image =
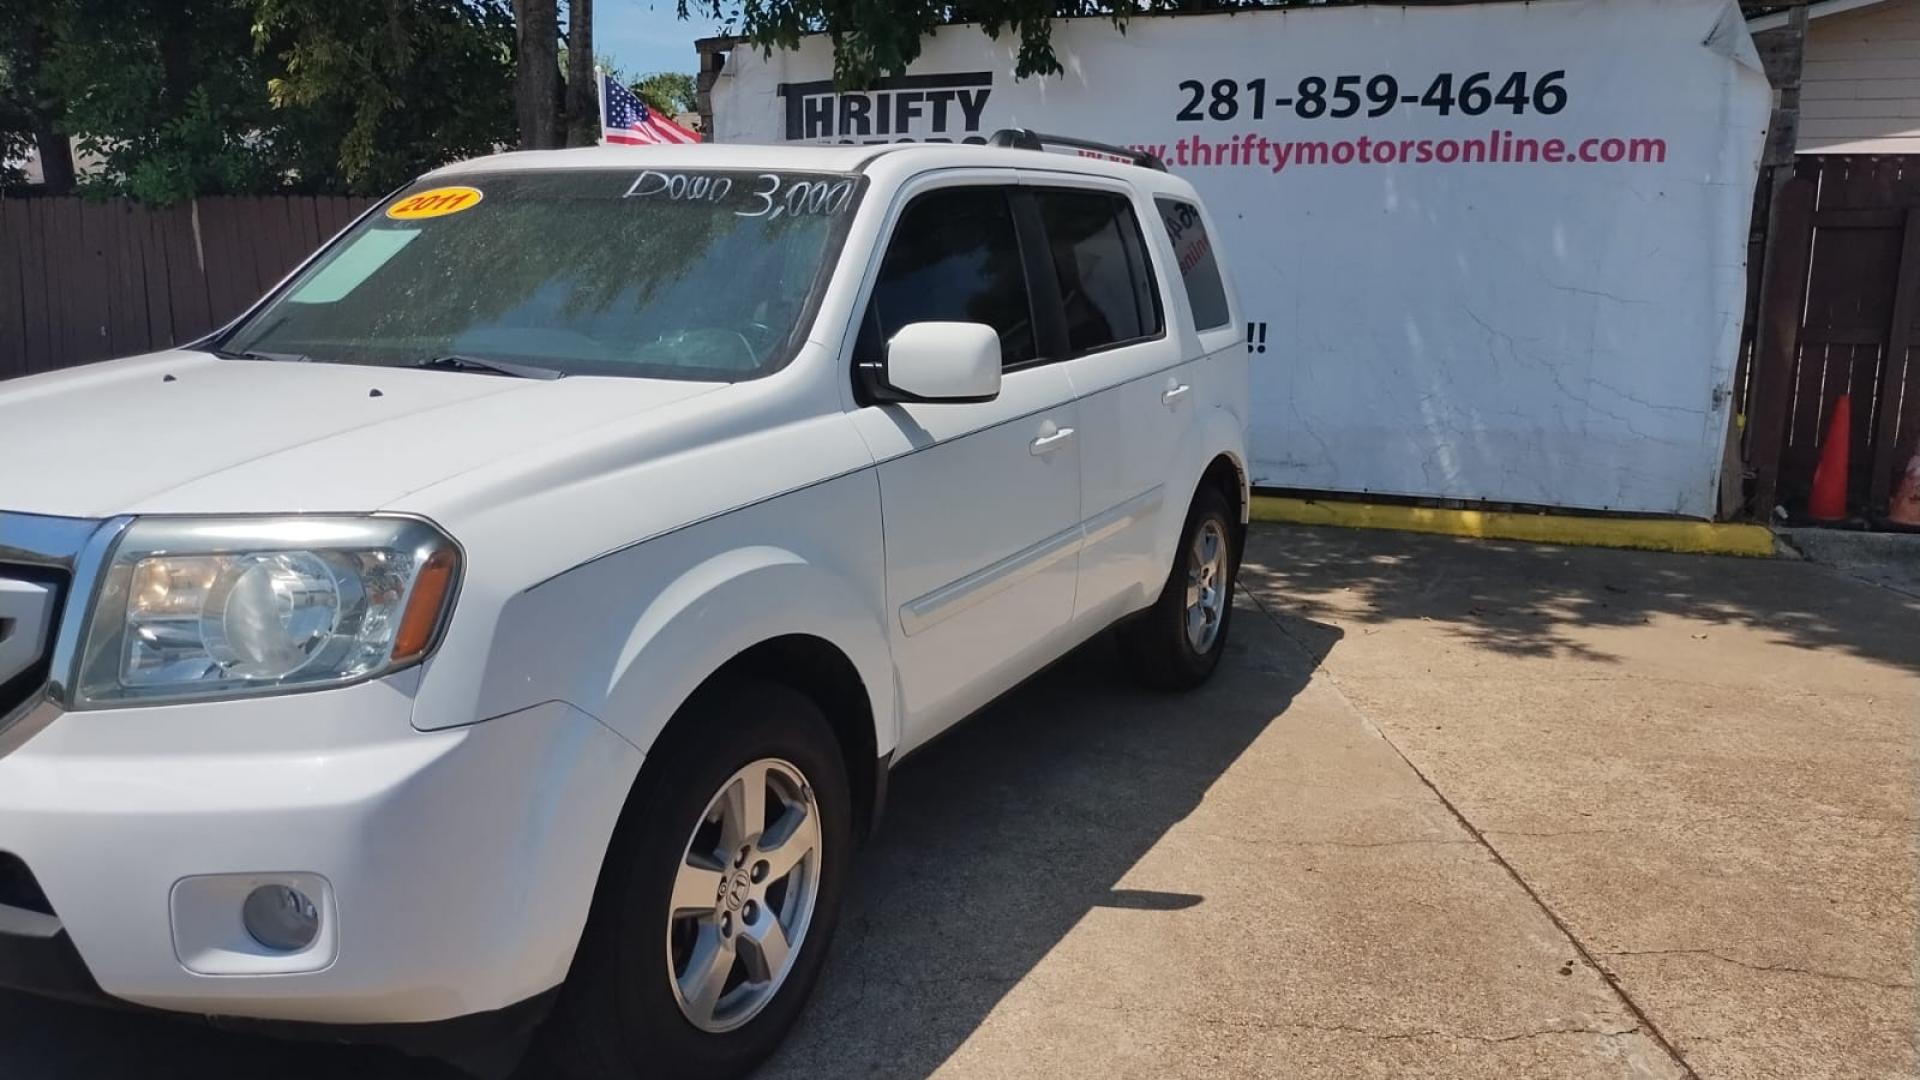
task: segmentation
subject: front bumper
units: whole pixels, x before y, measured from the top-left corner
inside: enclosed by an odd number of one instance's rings
[[[484,1080],[510,1075],[540,1022],[549,1014],[557,988],[502,1009],[431,1022],[346,1025],[248,1019],[225,1016],[205,1018],[216,1027],[284,1039],[388,1046],[410,1054],[447,1061]],[[53,919],[38,920],[15,912],[0,912],[0,990],[14,990],[78,1004],[121,1010],[138,1008],[99,990],[69,938]]]
[[[66,714],[0,761],[0,848],[26,865],[44,896],[45,916],[0,904],[0,984],[73,999],[99,994],[136,1005],[211,1016],[336,1025],[418,1024],[502,1010],[539,997],[563,980],[584,923],[608,838],[640,763],[640,753],[591,717],[557,702],[472,725],[422,733],[411,722],[417,671],[361,686],[274,698]],[[238,938],[239,912],[216,908],[230,893],[182,884],[239,879],[324,881],[333,934],[326,955],[278,963],[272,955],[209,960],[208,934]]]

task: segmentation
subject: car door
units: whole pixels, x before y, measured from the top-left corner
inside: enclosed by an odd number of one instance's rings
[[[890,336],[916,321],[962,321],[988,324],[1001,338],[1003,375],[998,397],[983,403],[872,403],[856,410],[855,421],[878,461],[884,533],[885,575],[902,711],[901,750],[913,748],[1057,656],[1072,616],[1081,505],[1079,427],[1071,382],[1046,344],[1057,338],[1045,312],[1037,319],[1029,272],[1040,253],[1023,244],[1007,173],[953,174],[903,190],[886,246],[869,283],[851,363],[881,359]]]
[[[1083,542],[1076,599],[1076,621],[1104,622],[1151,601],[1169,573],[1161,526],[1169,516],[1183,517],[1192,491],[1182,490],[1183,464],[1193,456],[1194,370],[1169,313],[1175,310],[1163,273],[1157,271],[1140,210],[1127,186],[1100,178],[1028,175],[1025,189],[1033,198],[1049,251],[1052,282],[1065,323],[1067,373],[1077,394],[1081,432]]]

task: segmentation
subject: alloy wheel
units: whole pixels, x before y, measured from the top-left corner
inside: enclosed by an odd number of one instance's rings
[[[1218,519],[1206,518],[1196,532],[1188,553],[1188,581],[1185,610],[1185,627],[1189,643],[1197,653],[1204,654],[1210,650],[1218,636],[1229,598],[1227,563],[1228,546],[1224,530]]]
[[[754,761],[733,774],[716,793],[692,833],[675,876],[667,923],[668,976],[685,1019],[701,1030],[716,1033],[732,1030],[752,1020],[771,1002],[792,969],[813,917],[821,881],[822,839],[819,808],[812,787],[790,762],[768,758]]]

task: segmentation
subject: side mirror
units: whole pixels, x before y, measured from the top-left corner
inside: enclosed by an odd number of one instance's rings
[[[998,333],[986,324],[965,322],[923,322],[906,325],[888,342],[886,357],[882,364],[862,364],[862,376],[869,399],[880,402],[926,402],[959,403],[990,401],[999,395],[1001,376],[1001,353]]]

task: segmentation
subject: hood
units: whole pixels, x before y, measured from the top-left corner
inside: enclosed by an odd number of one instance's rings
[[[476,373],[265,361],[224,360],[195,351],[170,351],[0,383],[0,510],[79,517],[134,513],[364,512],[392,507],[410,492],[602,424],[619,421],[718,389],[725,384],[595,377],[539,381]]]

